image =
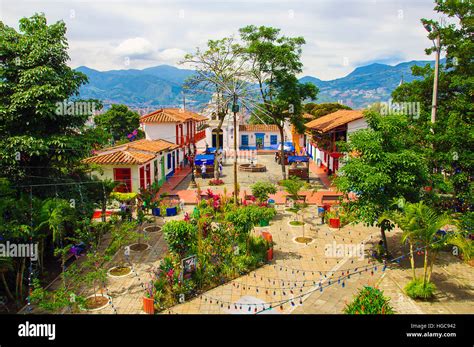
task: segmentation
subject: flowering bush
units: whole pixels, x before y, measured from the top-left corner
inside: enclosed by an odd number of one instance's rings
[[[347,314],[393,314],[394,310],[389,303],[390,299],[385,297],[382,291],[376,288],[366,286],[362,289],[361,289],[352,302],[345,307],[344,312]]]

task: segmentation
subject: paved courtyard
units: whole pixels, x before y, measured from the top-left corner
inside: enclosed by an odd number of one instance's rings
[[[268,227],[257,227],[254,232],[269,231],[273,236],[274,244],[274,261],[248,274],[207,292],[198,297],[173,307],[162,313],[179,314],[235,314],[341,313],[344,307],[363,285],[376,285],[388,295],[397,313],[474,313],[473,268],[448,254],[442,254],[434,270],[433,279],[439,290],[433,302],[415,302],[405,295],[402,289],[410,279],[411,272],[405,263],[390,265],[384,272],[382,265],[370,262],[370,257],[352,257],[348,256],[336,257],[327,254],[324,248],[336,245],[364,245],[365,253],[370,252],[371,245],[378,241],[379,229],[359,225],[349,225],[340,229],[332,229],[320,223],[319,218],[311,217],[316,215],[316,207],[309,207],[305,220],[304,236],[314,238],[308,245],[295,242],[293,238],[303,236],[303,228],[290,226],[288,222],[294,218],[292,213],[285,211],[284,206],[278,206],[278,214]],[[153,267],[157,266],[167,248],[161,234],[156,232],[148,242],[152,245],[151,249],[139,254],[133,254],[131,259],[134,266],[134,274],[125,278],[108,279],[107,289],[112,298],[114,307],[119,314],[143,314],[142,307],[143,284],[150,279],[149,273]],[[393,231],[388,235],[389,245],[395,256],[403,251],[399,246],[399,232]],[[111,306],[93,313],[115,313]]]

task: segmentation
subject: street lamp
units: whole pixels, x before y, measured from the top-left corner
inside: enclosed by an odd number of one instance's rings
[[[234,159],[234,201],[237,206],[238,202],[238,192],[237,185],[238,187],[237,178],[237,125],[237,114],[239,111],[239,106],[237,103],[237,96],[235,93],[233,96],[232,112],[234,113],[233,123],[234,151],[235,154]]]
[[[437,106],[438,85],[439,71],[439,64],[441,48],[439,27],[435,26],[428,23],[424,23],[424,27],[429,33],[436,32],[436,37],[434,42],[433,40],[436,55],[435,58],[435,65],[434,78],[433,87],[432,102],[431,119],[431,123],[434,124],[436,120]],[[430,131],[434,132],[433,126]]]

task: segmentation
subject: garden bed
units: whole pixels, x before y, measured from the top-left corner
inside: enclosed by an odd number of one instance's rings
[[[144,228],[144,231],[148,233],[160,232],[162,228],[160,227],[162,226],[148,226]]]
[[[131,268],[128,266],[115,266],[108,270],[107,274],[109,277],[116,278],[120,278],[129,276],[131,273]]]
[[[110,299],[111,298],[103,294],[93,294],[93,295],[86,297],[84,305],[83,310],[90,311],[96,311],[101,310],[105,308],[109,305]]]
[[[305,237],[299,236],[301,237],[296,237],[292,240],[296,243],[305,244],[307,245],[315,241],[316,240],[310,237]]]
[[[152,246],[147,243],[135,243],[129,246],[131,250],[137,252],[142,252],[148,250]]]

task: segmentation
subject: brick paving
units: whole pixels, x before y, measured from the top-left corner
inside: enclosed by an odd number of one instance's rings
[[[474,313],[473,294],[473,272],[470,266],[461,262],[455,257],[443,253],[434,269],[433,281],[438,285],[438,291],[434,302],[423,302],[411,300],[402,290],[411,277],[411,271],[406,264],[389,266],[386,271],[382,271],[382,266],[372,273],[371,268],[377,264],[369,262],[370,257],[358,258],[349,257],[333,258],[325,255],[325,246],[334,244],[357,244],[364,243],[366,253],[370,251],[371,245],[378,241],[379,229],[359,225],[349,225],[339,229],[332,229],[325,225],[320,225],[318,218],[310,219],[316,212],[316,207],[309,207],[305,220],[307,224],[304,231],[305,236],[313,237],[314,241],[308,245],[296,243],[293,238],[304,235],[302,227],[292,227],[287,223],[295,217],[281,206],[277,206],[278,214],[268,227],[256,227],[254,233],[259,234],[263,231],[268,231],[272,234],[274,242],[274,261],[248,274],[213,289],[200,296],[173,307],[162,313],[180,314],[340,314],[360,288],[366,285],[379,287],[391,300],[392,305],[397,313]],[[133,260],[138,276],[109,280],[108,287],[112,294],[113,302],[119,314],[142,314],[142,299],[143,290],[139,284],[148,278],[147,274],[153,266],[157,266],[166,248],[163,238],[157,235],[153,248]],[[388,234],[389,246],[396,254],[399,241],[399,230]],[[113,313],[112,307],[108,307],[94,314]],[[323,291],[318,290],[320,281],[323,286]],[[328,285],[332,273],[332,285]],[[354,274],[355,267],[360,273]],[[348,279],[347,270],[352,274]],[[417,268],[420,274],[423,268]],[[336,282],[341,277],[341,283]]]

